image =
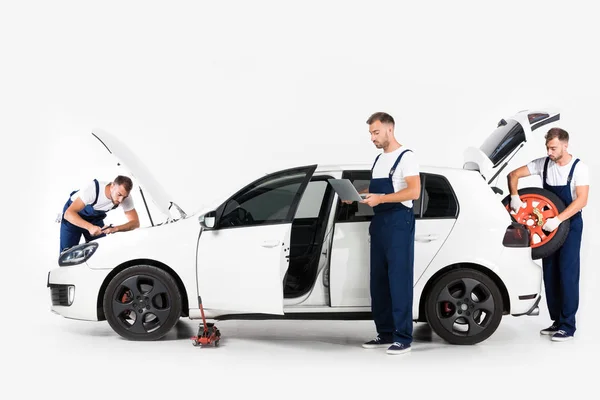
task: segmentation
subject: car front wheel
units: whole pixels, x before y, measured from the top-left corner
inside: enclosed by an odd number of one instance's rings
[[[180,292],[174,279],[170,274],[156,267],[147,265],[140,265],[127,268],[119,273],[110,281],[103,298],[103,308],[107,321],[114,331],[126,339],[139,341],[160,339],[176,324],[181,314],[182,301]]]
[[[426,313],[428,322],[435,333],[449,343],[463,345],[475,344],[483,341],[493,334],[501,321],[503,310],[502,296],[496,284],[486,275],[478,271],[470,269],[457,269],[449,272],[438,278],[429,292],[426,301]]]

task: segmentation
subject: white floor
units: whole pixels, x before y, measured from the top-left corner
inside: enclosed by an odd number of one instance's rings
[[[400,399],[409,394],[437,398],[519,398],[597,398],[596,373],[598,364],[597,324],[591,317],[594,304],[585,304],[576,338],[570,342],[556,343],[537,332],[549,323],[544,305],[538,317],[504,317],[497,332],[485,342],[472,346],[454,346],[445,343],[424,324],[415,324],[413,351],[405,355],[389,356],[384,349],[366,350],[359,345],[374,334],[372,321],[224,321],[216,323],[223,335],[220,348],[194,347],[190,338],[196,334],[199,322],[183,319],[164,340],[153,342],[132,342],[122,339],[111,330],[107,322],[91,322],[68,320],[48,311],[49,300],[39,298],[29,305],[29,298],[22,305],[39,308],[33,319],[24,314],[15,318],[8,332],[4,326],[3,375],[8,377],[3,390],[23,396],[31,394],[36,398],[115,398],[120,396],[158,398],[201,398],[208,394],[222,397],[229,393],[242,396],[258,395],[262,398],[304,398],[318,393],[355,398],[380,395]]]

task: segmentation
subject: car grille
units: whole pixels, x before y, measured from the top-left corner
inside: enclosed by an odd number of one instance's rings
[[[50,286],[52,305],[69,306],[68,301],[68,285],[59,285],[51,284]]]

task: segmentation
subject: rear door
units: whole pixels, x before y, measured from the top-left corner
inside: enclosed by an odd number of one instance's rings
[[[343,204],[338,198],[330,265],[330,286],[331,306],[370,306],[370,239],[368,230],[373,214],[372,208],[362,203]],[[414,285],[418,281],[447,238],[456,220],[458,209],[455,197],[449,184],[442,176],[425,173],[421,173],[422,193],[419,200],[415,202],[413,208],[416,220],[415,234]],[[358,191],[368,187],[371,176],[371,171],[345,171],[343,177],[351,180]]]

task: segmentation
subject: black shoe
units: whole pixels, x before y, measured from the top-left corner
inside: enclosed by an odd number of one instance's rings
[[[566,341],[572,339],[573,339],[573,335],[570,334],[563,330],[560,330],[554,334],[551,338],[552,341]]]
[[[396,355],[399,354],[403,354],[408,352],[411,351],[411,345],[404,344],[396,342],[395,342],[388,348],[387,353],[388,354]]]
[[[370,341],[363,343],[362,347],[368,349],[380,348],[389,347],[394,342],[390,339],[386,340],[380,337],[382,336],[377,336],[376,338]]]
[[[554,324],[551,325],[551,326],[540,331],[540,334],[545,335],[552,335],[558,332],[558,326]]]

